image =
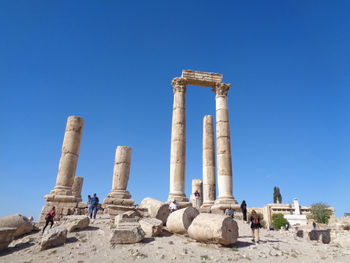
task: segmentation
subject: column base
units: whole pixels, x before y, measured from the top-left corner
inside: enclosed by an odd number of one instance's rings
[[[201,208],[209,208],[214,205],[215,201],[214,200],[212,201],[207,201],[202,204]]]
[[[169,203],[173,201],[174,199],[178,202],[180,203],[181,202],[189,202],[189,200],[186,196],[185,194],[177,194],[169,193],[168,199],[167,203],[168,201]]]
[[[126,206],[130,206],[134,205],[134,200],[132,199],[126,199],[114,198],[108,197],[104,199],[103,204],[108,205],[113,205]]]
[[[53,190],[50,191],[50,195],[55,195],[70,196],[74,196],[72,190],[72,188],[67,186],[55,186]]]
[[[217,197],[219,198],[215,200],[214,204],[211,208],[212,213],[224,213],[224,212],[226,209],[230,209],[236,211],[240,211],[240,206],[236,200],[232,197],[228,196],[230,197]]]
[[[130,193],[126,190],[110,190],[112,191],[108,194],[107,198],[124,199],[130,199],[131,197]]]

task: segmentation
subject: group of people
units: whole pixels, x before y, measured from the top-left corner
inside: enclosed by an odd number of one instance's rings
[[[92,198],[89,194],[88,197],[88,214],[90,217],[90,218],[94,217],[95,220],[97,212],[97,211],[99,200],[99,199],[95,193]],[[50,227],[51,229],[54,224],[54,218],[56,214],[56,210],[54,205],[52,208],[52,209],[49,210],[45,217],[45,221],[46,221],[45,225],[42,231],[44,233],[45,230],[47,226],[51,223]]]
[[[260,222],[260,219],[256,211],[254,210],[252,210],[250,217],[250,221],[251,225],[250,225],[252,232],[252,241],[255,242],[259,243],[259,230],[262,226]],[[244,223],[248,223],[247,218],[247,205],[245,200],[243,200],[240,207],[243,215],[243,221]],[[231,209],[226,209],[225,212],[226,215],[232,217],[233,219],[234,215],[234,211]]]
[[[95,193],[92,198],[89,194],[88,197],[88,214],[90,217],[91,219],[93,216],[95,220],[96,218],[96,216],[98,207],[99,199],[96,194],[97,193]]]

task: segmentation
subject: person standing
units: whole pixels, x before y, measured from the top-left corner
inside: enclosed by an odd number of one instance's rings
[[[55,211],[55,206],[53,206],[51,210],[47,213],[45,217],[46,223],[42,231],[43,234],[45,230],[49,223],[51,222],[51,224],[50,229],[51,229],[54,223]]]
[[[97,198],[96,192],[93,197],[91,199],[91,208],[90,217],[91,219],[93,215],[95,220],[96,219],[97,209],[99,201],[98,196]]]
[[[92,208],[91,207],[91,197],[92,196],[88,195],[88,215],[92,214],[91,213]]]
[[[258,244],[259,242],[259,229],[261,226],[259,217],[255,210],[252,210],[251,217],[250,217],[252,233],[252,239],[253,243],[255,240]]]
[[[196,208],[199,209],[200,195],[197,189],[194,194],[195,198],[195,200]]]
[[[243,216],[243,220],[246,224],[247,220],[247,207],[246,202],[247,201],[243,200],[240,207],[241,207],[241,209]]]

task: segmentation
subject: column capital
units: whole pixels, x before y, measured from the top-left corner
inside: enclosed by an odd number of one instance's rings
[[[231,86],[231,84],[227,83],[219,83],[215,85],[212,90],[216,95],[217,96],[227,96],[228,91]]]
[[[171,85],[173,86],[173,90],[174,94],[177,92],[186,92],[186,79],[181,77],[177,77],[172,80]]]

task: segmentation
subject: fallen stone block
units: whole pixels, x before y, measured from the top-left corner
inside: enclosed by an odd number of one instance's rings
[[[67,232],[71,232],[75,230],[85,229],[88,228],[90,221],[89,217],[85,215],[71,215],[69,216],[65,216],[61,219],[62,225],[69,231]]]
[[[203,213],[195,217],[188,229],[188,233],[191,238],[196,240],[196,241],[208,243],[218,243],[224,245],[228,245],[233,244],[237,242],[238,234],[238,226],[235,220],[230,217],[224,215]]]
[[[49,248],[58,246],[63,244],[66,242],[67,234],[67,229],[63,226],[57,226],[59,227],[55,227],[46,231],[45,232],[41,240],[40,246],[41,250],[44,250]]]
[[[186,233],[194,218],[199,214],[198,210],[192,207],[187,207],[182,209],[181,209],[171,213],[168,218],[166,224],[169,231],[173,233],[182,234]]]
[[[15,214],[13,215],[12,215],[0,218],[0,227],[5,227],[16,228],[16,231],[14,235],[14,238],[18,237],[31,232],[35,229],[33,225],[29,220],[28,218],[19,214]]]
[[[139,221],[141,227],[145,233],[145,237],[148,238],[154,237],[159,235],[162,231],[163,227],[163,223],[161,220],[154,218],[144,218]]]
[[[16,232],[16,228],[14,227],[1,227],[0,230],[0,251],[5,249],[8,247],[9,243],[11,243],[14,238]]]
[[[316,241],[320,241],[325,244],[329,244],[331,240],[331,237],[330,230],[313,230],[308,233],[309,240]]]
[[[147,198],[143,199],[140,205],[140,208],[147,208],[149,216],[153,218],[156,218],[160,220],[165,224],[169,215],[169,206],[168,204],[152,198]]]
[[[122,244],[130,244],[139,242],[143,240],[145,236],[145,233],[138,222],[133,223],[119,224],[117,228],[111,229],[111,233],[109,239],[109,241],[111,245]]]

